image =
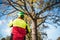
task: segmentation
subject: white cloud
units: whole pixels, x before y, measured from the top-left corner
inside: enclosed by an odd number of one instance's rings
[[[6,20],[0,20],[0,25],[4,24]]]
[[[1,20],[0,22],[0,26],[2,24]]]
[[[6,28],[8,29],[4,30],[4,32],[6,36],[9,35],[10,37],[11,32],[11,28]]]

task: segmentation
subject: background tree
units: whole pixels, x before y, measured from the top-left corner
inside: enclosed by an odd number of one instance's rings
[[[59,36],[57,40],[60,40],[60,38]]]
[[[47,11],[52,9],[54,5],[60,4],[60,0],[50,0],[47,2],[46,2],[43,0],[13,0],[15,1],[11,0],[6,0],[8,1],[11,6],[12,4],[12,8],[13,6],[16,10],[25,12],[25,14],[29,16],[32,20],[32,40],[37,40],[37,27],[41,25],[43,23],[44,23],[47,17],[48,16],[52,14],[48,14],[44,16],[42,14]],[[42,25],[45,27],[47,26]],[[38,11],[38,12],[35,11],[39,10]],[[29,9],[28,10],[28,8],[29,8]],[[5,14],[4,13],[4,15],[5,15]]]
[[[12,36],[8,36],[7,35],[6,40],[10,40],[10,37]]]
[[[4,38],[0,39],[3,40],[7,40]]]
[[[60,3],[60,2],[56,2],[58,1],[56,0],[55,1],[53,0],[53,3],[52,2],[48,2],[44,3],[44,0],[40,1],[42,0],[29,0],[31,1],[25,0],[18,0],[14,1],[12,0],[8,0],[9,4],[12,5],[12,8],[13,6],[16,10],[25,12],[25,13],[31,17],[32,21],[32,40],[37,40],[37,26],[38,28],[37,20],[39,19],[43,20],[39,22],[42,22],[40,24],[45,21],[45,20],[48,15],[46,15],[45,17],[41,17],[39,16],[47,10],[50,10],[52,6],[53,6]],[[41,11],[37,12],[39,13],[34,12],[39,9],[38,8],[41,10]],[[37,3],[38,2],[40,3]],[[35,6],[36,5],[38,6]],[[44,6],[45,6],[45,7],[44,8]],[[29,9],[28,10],[28,8],[29,8]],[[36,10],[35,11],[35,9],[36,9]]]

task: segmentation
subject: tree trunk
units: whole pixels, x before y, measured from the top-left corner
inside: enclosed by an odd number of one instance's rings
[[[33,20],[32,25],[32,40],[38,40],[37,37],[37,20]]]

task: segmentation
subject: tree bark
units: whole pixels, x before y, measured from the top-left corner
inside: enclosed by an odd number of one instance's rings
[[[37,37],[37,20],[35,20],[37,19],[33,20],[32,25],[32,40],[38,40]]]

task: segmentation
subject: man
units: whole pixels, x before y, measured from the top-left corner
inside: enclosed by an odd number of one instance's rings
[[[23,20],[24,18],[24,12],[19,12],[18,14],[18,18],[11,22],[9,24],[10,27],[14,27],[12,29],[12,39],[10,40],[24,40],[25,35],[29,32],[30,32],[30,28],[28,24]]]

